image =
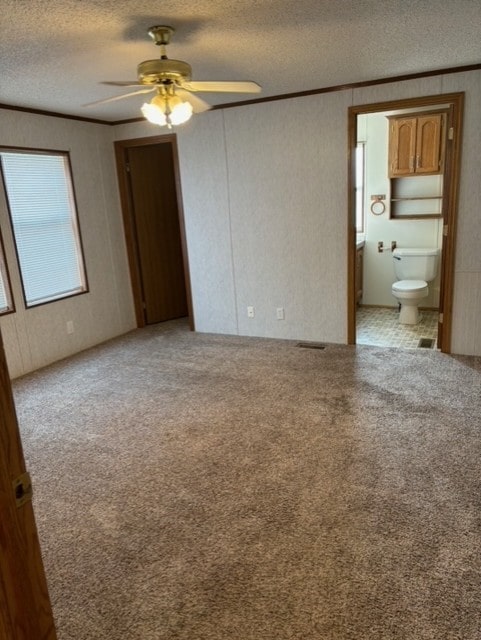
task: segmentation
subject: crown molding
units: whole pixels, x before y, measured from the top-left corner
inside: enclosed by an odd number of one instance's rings
[[[355,82],[299,92],[264,97],[247,100],[221,104],[212,106],[210,110],[218,110],[263,103],[290,99],[366,87],[405,81],[422,78],[480,70],[481,63],[473,64],[401,75],[365,81]],[[17,111],[31,114],[47,116],[110,126],[114,126],[142,122],[146,119],[140,116],[135,118],[113,121],[90,118],[75,115],[30,108],[0,103],[0,109]]]

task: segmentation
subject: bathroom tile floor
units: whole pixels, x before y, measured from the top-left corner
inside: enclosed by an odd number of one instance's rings
[[[431,349],[436,347],[438,311],[420,310],[420,322],[416,325],[403,325],[398,322],[398,309],[361,307],[357,309],[356,320],[356,340],[357,344],[404,348],[419,348],[421,339],[433,340]]]

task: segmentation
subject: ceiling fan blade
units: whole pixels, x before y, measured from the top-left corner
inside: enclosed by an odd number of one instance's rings
[[[180,98],[190,103],[193,109],[193,113],[199,113],[204,112],[212,108],[209,104],[200,98],[185,90],[181,88],[177,88],[176,93]]]
[[[149,93],[155,90],[157,87],[150,87],[152,88],[139,90],[125,94],[120,95],[92,102],[82,105],[84,107],[90,107],[96,105],[104,104],[130,97],[135,95]]]
[[[127,87],[136,86],[144,86],[146,85],[141,83],[136,80],[131,80],[133,81],[104,81],[100,83],[102,84],[112,86],[123,86]]]
[[[261,87],[257,83],[250,81],[231,82],[227,81],[196,81],[192,82],[185,82],[181,84],[182,88],[194,92],[217,92],[250,93],[258,93],[261,91]]]

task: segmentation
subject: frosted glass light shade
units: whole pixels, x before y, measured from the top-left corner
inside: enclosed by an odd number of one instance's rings
[[[169,96],[165,96],[158,94],[149,103],[145,103],[141,108],[142,113],[147,120],[152,123],[161,126],[167,125],[170,129],[172,125],[178,125],[184,123],[189,120],[192,115],[193,110],[191,104],[187,102],[183,102],[177,95]]]

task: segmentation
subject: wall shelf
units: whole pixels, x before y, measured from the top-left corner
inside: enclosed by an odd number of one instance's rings
[[[420,218],[437,218],[442,217],[442,213],[443,195],[442,197],[443,183],[442,176],[438,175],[426,176],[391,178],[390,183],[391,187],[390,202],[390,217],[393,219],[407,218],[411,219]]]
[[[418,200],[433,200],[442,199],[442,196],[421,196],[417,197],[407,197],[395,198],[391,198],[391,202],[405,201]]]

